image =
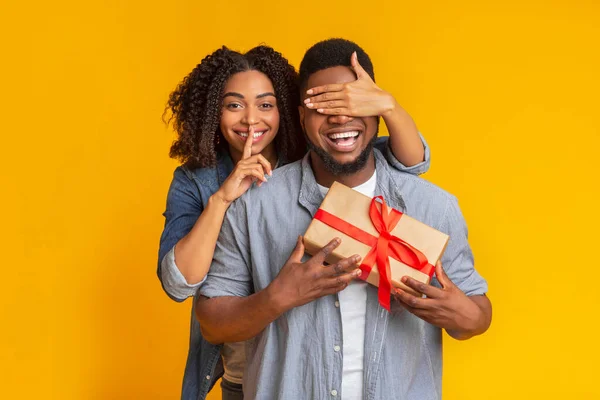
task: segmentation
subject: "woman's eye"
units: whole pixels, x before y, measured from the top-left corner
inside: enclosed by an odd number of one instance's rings
[[[231,109],[239,109],[243,107],[240,104],[236,103],[231,103],[226,105],[226,108]]]
[[[264,103],[259,106],[262,109],[271,109],[275,106],[269,103]]]

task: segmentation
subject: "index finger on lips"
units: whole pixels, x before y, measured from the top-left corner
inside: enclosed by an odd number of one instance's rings
[[[244,145],[242,159],[246,159],[250,157],[252,154],[252,148],[253,140],[254,128],[250,127],[248,132],[248,136]]]

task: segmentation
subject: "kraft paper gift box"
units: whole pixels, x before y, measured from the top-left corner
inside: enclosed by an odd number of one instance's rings
[[[333,183],[304,236],[304,244],[307,253],[314,255],[335,237],[341,238],[341,243],[325,260],[332,264],[344,258],[357,254],[361,256],[362,279],[375,286],[380,286],[380,263],[376,259],[385,260],[380,249],[385,246],[389,265],[389,282],[393,287],[397,287],[414,294],[418,294],[401,282],[402,276],[408,276],[428,285],[434,272],[434,266],[442,255],[449,240],[449,236],[377,201],[384,200],[380,195],[373,199],[337,182]],[[380,304],[389,310],[389,293],[383,293],[380,287]],[[388,296],[387,303],[381,296]]]

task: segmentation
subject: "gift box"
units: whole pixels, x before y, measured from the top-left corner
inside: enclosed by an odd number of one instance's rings
[[[338,182],[334,182],[304,235],[304,244],[307,253],[314,255],[335,237],[341,238],[341,243],[325,260],[331,264],[358,253],[361,257],[361,278],[371,284],[379,287],[379,300],[381,305],[389,310],[391,287],[398,287],[413,294],[419,295],[400,281],[403,276],[409,276],[428,285],[435,270],[434,266],[443,254],[449,239],[447,235],[416,220],[386,205],[385,200],[380,196],[370,198]]]

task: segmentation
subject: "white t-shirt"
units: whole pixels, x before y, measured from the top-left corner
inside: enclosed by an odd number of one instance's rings
[[[342,400],[363,400],[364,364],[364,345],[366,318],[367,290],[367,283],[361,280],[355,279],[342,291],[338,295],[342,324],[343,345],[342,350],[343,360],[342,393]],[[369,197],[374,197],[376,186],[376,172],[367,182],[353,188],[355,190]],[[324,196],[327,192],[328,188],[319,185],[319,189]]]

